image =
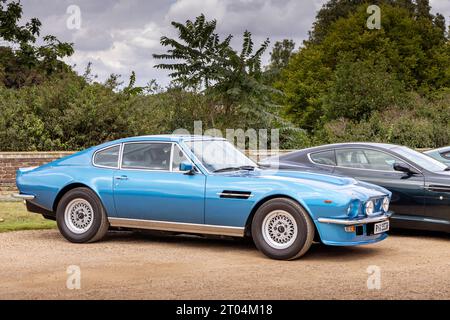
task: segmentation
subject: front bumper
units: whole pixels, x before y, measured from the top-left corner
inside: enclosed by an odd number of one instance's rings
[[[349,220],[345,219],[321,218],[318,219],[318,222],[322,223],[333,224],[343,225],[347,226],[360,225],[372,223],[376,223],[380,222],[387,221],[391,215],[392,214],[388,213],[380,216],[368,217],[366,218]]]
[[[375,243],[385,239],[388,236],[386,232],[374,234],[374,225],[377,223],[388,221],[392,213],[388,213],[375,216],[357,219],[346,219],[326,218],[322,217],[317,219],[315,222],[322,241],[325,245],[342,246],[351,246]],[[349,227],[355,227],[353,231],[345,231]]]

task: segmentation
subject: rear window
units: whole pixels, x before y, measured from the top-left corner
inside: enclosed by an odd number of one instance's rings
[[[96,153],[94,157],[94,165],[105,167],[114,168],[118,168],[119,154],[120,150],[120,146],[118,145],[103,150]]]
[[[333,150],[329,150],[327,151],[312,153],[310,156],[312,161],[317,164],[328,165],[336,166],[336,163],[335,154]]]

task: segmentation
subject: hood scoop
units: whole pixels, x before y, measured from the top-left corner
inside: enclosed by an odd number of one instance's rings
[[[241,199],[247,199],[251,197],[252,197],[251,192],[245,191],[244,191],[225,190],[220,193],[217,194],[221,197],[219,198]]]

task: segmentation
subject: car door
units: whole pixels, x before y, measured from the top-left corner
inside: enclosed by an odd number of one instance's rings
[[[204,223],[204,208],[205,176],[200,173],[193,175],[189,175],[179,171],[179,163],[183,161],[190,161],[177,144],[169,142],[131,142],[123,145],[120,169],[114,173],[114,199],[117,217],[123,218],[190,223],[200,224]]]
[[[426,179],[425,190],[425,203],[426,207],[425,212],[429,223],[436,224],[436,223],[445,225],[449,230],[450,228],[450,174],[446,177],[438,176],[433,174],[429,174]]]
[[[396,215],[417,216],[424,216],[424,176],[421,174],[408,174],[403,172],[395,171],[393,168],[394,163],[404,162],[403,160],[389,153],[383,151],[367,148],[346,148],[344,149],[336,149],[336,165],[334,173],[346,176],[354,177],[355,179],[375,184],[384,187],[392,192],[392,198],[390,208]]]

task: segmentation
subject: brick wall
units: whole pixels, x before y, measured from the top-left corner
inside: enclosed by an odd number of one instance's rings
[[[74,153],[72,152],[0,152],[0,200],[9,200],[12,193],[16,192],[15,179],[16,171],[18,168],[39,166],[65,156]]]

